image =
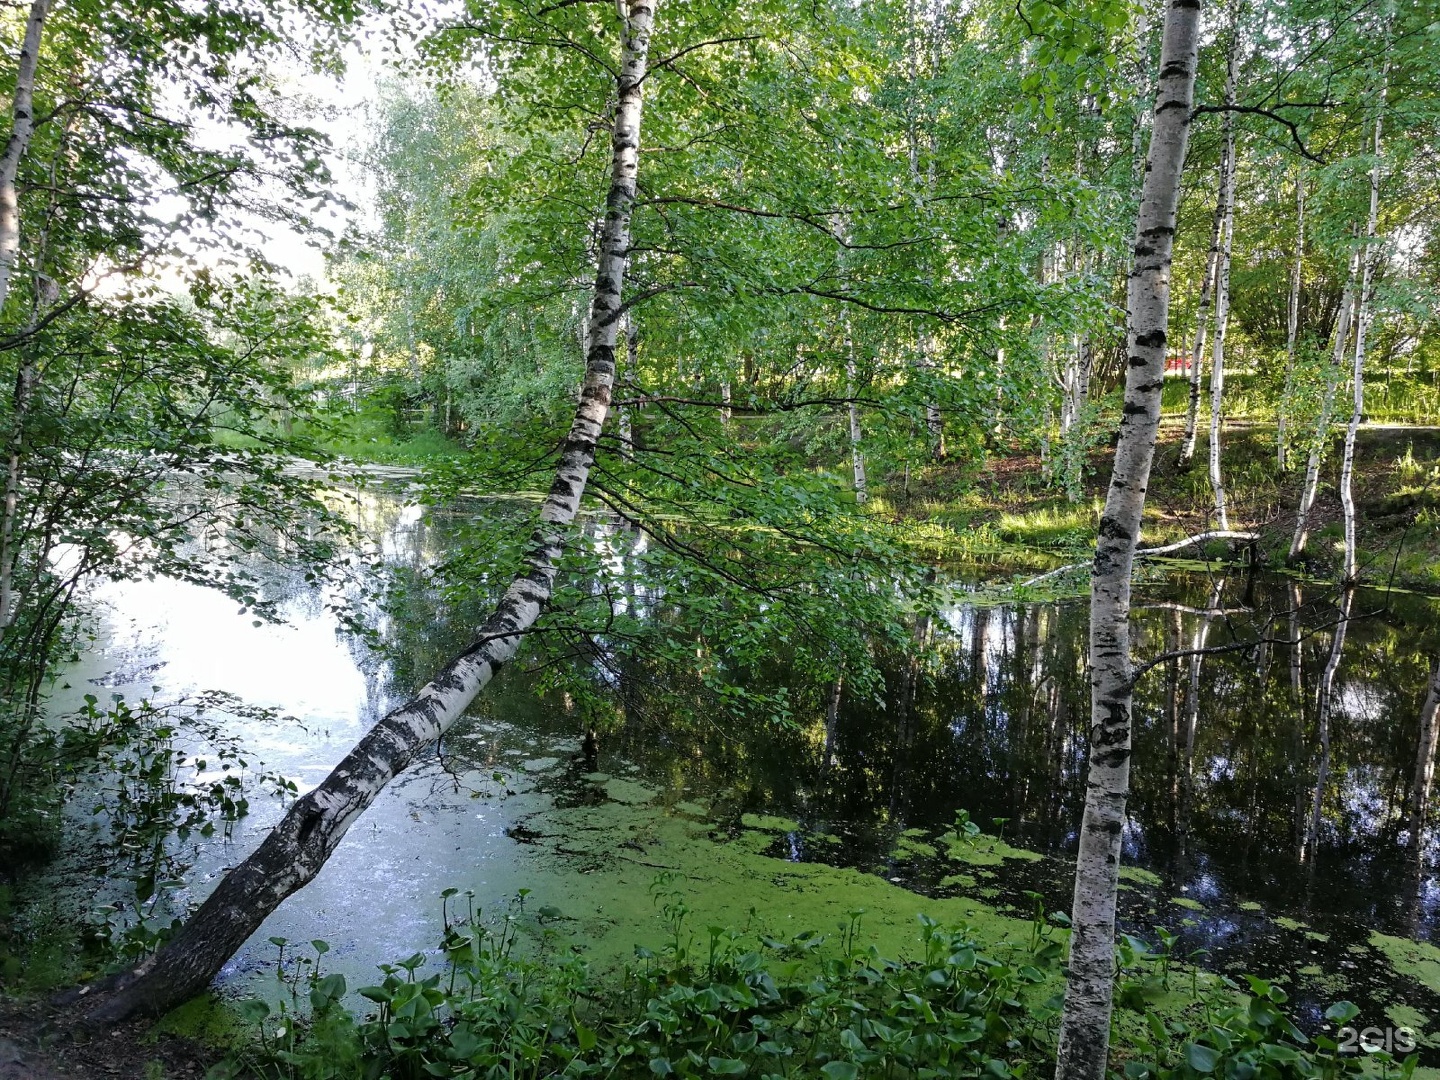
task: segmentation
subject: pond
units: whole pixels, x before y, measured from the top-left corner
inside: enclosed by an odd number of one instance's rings
[[[856,908],[882,949],[904,951],[918,911],[971,922],[993,936],[1021,933],[1037,895],[1046,910],[1068,910],[1071,866],[1083,796],[1088,691],[1084,669],[1087,611],[1084,600],[1032,603],[968,600],[915,624],[913,650],[884,660],[885,694],[865,697],[840,684],[810,689],[821,706],[788,727],[728,728],[698,705],[660,710],[633,704],[618,684],[614,722],[595,732],[563,693],[540,693],[523,670],[504,672],[440,749],[392,784],[355,826],[315,882],[281,907],[224,971],[228,986],[274,990],[275,937],[329,942],[325,967],[345,973],[352,987],[374,980],[375,965],[433,949],[439,937],[442,889],[473,890],[473,901],[615,963],[672,932],[673,898],[683,897],[701,934],[707,923],[829,933]],[[1182,934],[1179,950],[1215,970],[1286,979],[1303,1027],[1319,1029],[1325,1004],[1346,996],[1361,1006],[1361,1023],[1440,1029],[1440,952],[1431,945],[1440,915],[1432,836],[1412,847],[1406,814],[1423,692],[1440,647],[1440,603],[1401,593],[1358,593],[1338,675],[1317,830],[1313,822],[1321,760],[1315,689],[1330,652],[1338,598],[1327,587],[1262,576],[1219,578],[1192,569],[1153,576],[1135,589],[1135,654],[1143,660],[1168,651],[1231,648],[1155,664],[1137,686],[1133,792],[1124,840],[1123,929],[1153,942],[1157,925]],[[214,689],[294,717],[284,722],[236,714],[225,721],[251,762],[312,787],[361,734],[463,642],[468,619],[430,596],[373,619],[379,634],[402,645],[383,659],[342,627],[323,592],[269,569],[266,586],[285,599],[283,625],[259,624],[217,592],[165,579],[98,586],[99,633],[92,652],[66,670],[52,703],[59,711],[85,693],[164,699]],[[419,508],[401,483],[356,494],[355,511],[385,560],[421,567],[451,551],[454,528],[486,507]],[[183,905],[242,857],[283,811],[279,800],[252,794],[251,811],[228,835],[190,843]],[[59,886],[98,904],[108,892],[71,861],[58,868]],[[952,831],[961,813],[986,834],[967,844]],[[779,662],[762,677],[778,685],[801,678]]]

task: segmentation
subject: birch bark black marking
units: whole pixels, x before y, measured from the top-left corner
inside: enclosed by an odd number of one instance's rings
[[[1131,363],[1127,369],[1124,413],[1092,571],[1090,643],[1091,687],[1091,753],[1076,869],[1070,959],[1057,1056],[1057,1080],[1105,1080],[1112,1008],[1114,929],[1121,836],[1127,798],[1132,694],[1129,625],[1131,574],[1159,423],[1165,356],[1163,332],[1168,320],[1170,269],[1180,181],[1188,138],[1198,46],[1200,0],[1170,0],[1165,17],[1161,67],[1127,294],[1127,333]]]
[[[528,569],[514,581],[479,631],[475,643],[447,666],[411,701],[377,723],[319,786],[297,801],[257,850],[227,875],[181,930],[153,958],[122,978],[86,1017],[88,1023],[114,1023],[136,1013],[159,1013],[202,991],[229,958],[282,901],[314,878],[354,821],[389,782],[450,727],[500,667],[515,655],[525,630],[532,626],[549,600],[568,528],[576,515],[608,408],[615,372],[615,348],[635,195],[644,78],[656,0],[630,0],[622,41],[622,63],[617,85],[610,182],[590,315],[586,375],[568,439],[527,554]]]

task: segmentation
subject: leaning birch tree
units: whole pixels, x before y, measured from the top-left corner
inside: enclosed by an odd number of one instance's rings
[[[1069,971],[1058,1045],[1057,1080],[1103,1080],[1108,1056],[1114,973],[1114,931],[1122,830],[1129,785],[1133,683],[1129,625],[1131,577],[1159,424],[1166,352],[1170,274],[1180,183],[1191,121],[1199,37],[1201,0],[1169,0],[1166,10],[1158,87],[1127,290],[1128,359],[1124,405],[1110,484],[1099,526],[1091,579],[1090,658],[1092,710],[1087,790],[1076,868]]]
[[[622,24],[620,68],[616,74],[609,186],[589,317],[586,371],[578,405],[520,574],[511,583],[469,647],[449,663],[415,698],[378,722],[316,788],[298,800],[256,850],[229,873],[179,932],[153,957],[119,979],[88,1014],[90,1023],[113,1023],[135,1014],[161,1012],[205,989],[222,966],[277,906],[315,877],[355,821],[389,783],[452,726],[499,669],[512,658],[550,600],[570,527],[577,513],[610,404],[636,186],[643,89],[656,0],[616,0]]]

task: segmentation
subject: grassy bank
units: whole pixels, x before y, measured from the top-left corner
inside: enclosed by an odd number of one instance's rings
[[[973,471],[965,462],[947,463],[908,477],[908,491],[892,481],[878,492],[877,510],[905,522],[944,529],[952,556],[1017,569],[1042,569],[1089,556],[1111,466],[1111,451],[1102,448],[1088,459],[1081,498],[1072,502],[1046,479],[1046,463],[1036,454],[1011,449],[990,459],[969,489],[954,495],[958,476]],[[1363,581],[1440,593],[1440,431],[1362,427],[1356,453],[1355,491]],[[1259,532],[1261,554],[1270,565],[1285,566],[1303,474],[1304,459],[1295,460],[1286,474],[1275,467],[1274,428],[1258,424],[1233,427],[1224,434],[1224,470],[1231,528]],[[1162,544],[1217,527],[1207,469],[1208,443],[1202,434],[1191,467],[1180,466],[1181,432],[1177,426],[1165,426],[1147,501],[1144,543]],[[1341,434],[1324,459],[1307,554],[1300,568],[1320,577],[1333,576],[1340,562],[1342,531],[1338,491]]]

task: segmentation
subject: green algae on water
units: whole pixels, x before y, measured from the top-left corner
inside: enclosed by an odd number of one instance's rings
[[[1410,976],[1433,992],[1440,993],[1440,951],[1433,944],[1372,932],[1368,943],[1385,956],[1397,972]]]

